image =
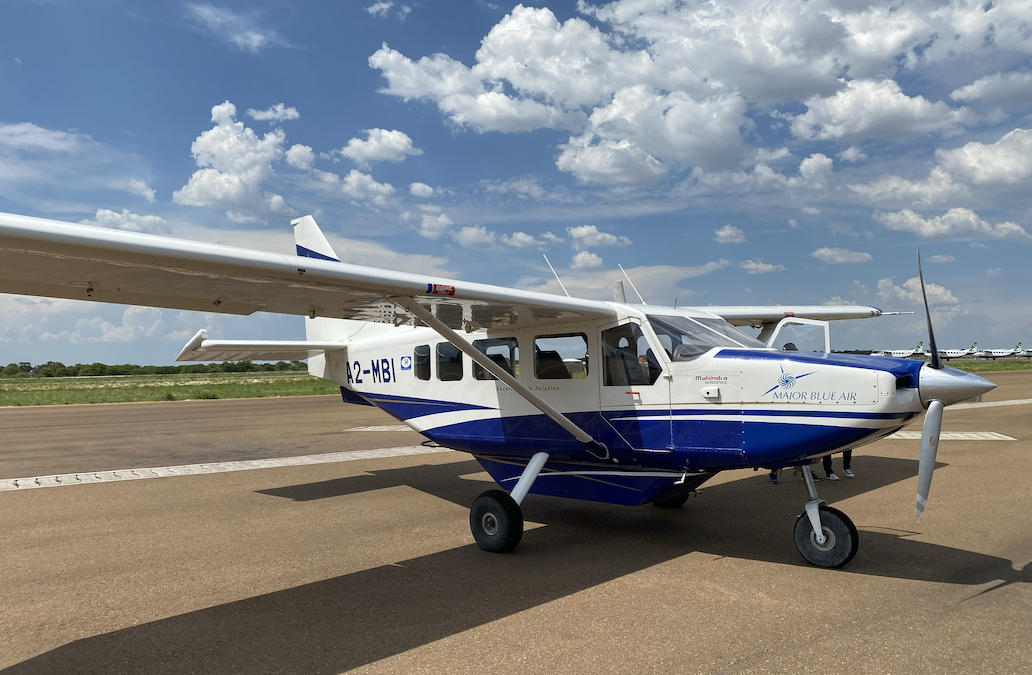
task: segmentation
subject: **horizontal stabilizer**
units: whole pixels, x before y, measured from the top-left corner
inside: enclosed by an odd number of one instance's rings
[[[338,342],[229,340],[207,340],[207,330],[202,329],[186,344],[176,360],[177,362],[198,361],[298,361],[328,352],[345,350],[346,344]]]

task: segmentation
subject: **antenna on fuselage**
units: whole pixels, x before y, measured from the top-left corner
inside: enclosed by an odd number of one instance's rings
[[[567,297],[571,297],[560,278],[549,261],[546,254],[542,254],[545,260]]]
[[[644,299],[638,291],[623,267],[619,263],[618,266],[630,285],[632,289],[641,301],[641,305],[648,305]]]

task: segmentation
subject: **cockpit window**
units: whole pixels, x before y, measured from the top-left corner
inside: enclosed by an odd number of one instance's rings
[[[703,324],[706,327],[727,337],[737,342],[744,347],[759,348],[766,348],[767,345],[756,339],[751,337],[736,327],[720,318],[713,318],[697,317],[690,320]]]
[[[721,320],[707,319],[696,320],[674,315],[648,315],[648,319],[668,356],[673,361],[691,361],[714,347],[755,347],[764,345],[741,333]],[[716,327],[704,326],[700,321],[718,321],[725,324],[733,333],[734,337]]]

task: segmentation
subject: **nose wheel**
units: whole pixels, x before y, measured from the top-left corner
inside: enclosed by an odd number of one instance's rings
[[[821,504],[819,510],[821,529],[824,541],[820,542],[810,520],[809,515],[805,512],[799,516],[795,524],[794,539],[798,551],[808,562],[819,567],[838,568],[848,563],[856,554],[859,542],[857,530],[849,518],[839,510]]]
[[[855,555],[858,549],[859,540],[857,531],[851,520],[839,510],[829,507],[818,496],[812,473],[809,467],[804,465],[802,471],[809,498],[803,514],[797,519],[794,530],[794,539],[797,549],[804,558],[813,565],[828,568],[838,568],[848,563]]]

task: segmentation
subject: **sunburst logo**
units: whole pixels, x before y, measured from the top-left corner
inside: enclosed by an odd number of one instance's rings
[[[764,395],[768,394],[778,388],[785,389],[792,389],[798,380],[815,373],[813,371],[800,375],[795,375],[785,372],[783,365],[779,364],[781,369],[781,374],[776,385],[770,388]]]

